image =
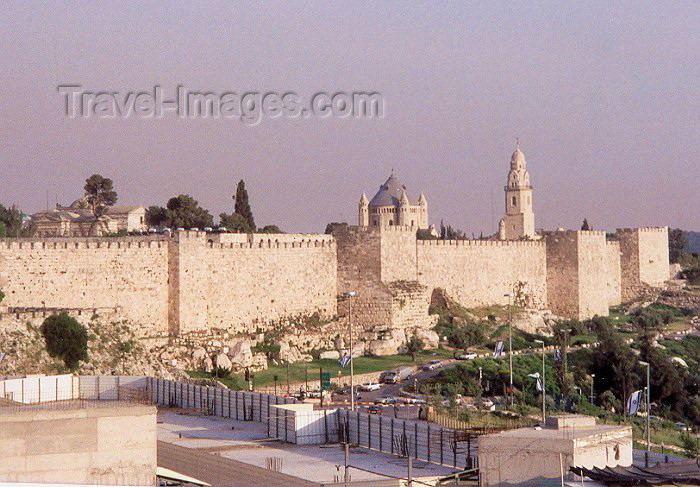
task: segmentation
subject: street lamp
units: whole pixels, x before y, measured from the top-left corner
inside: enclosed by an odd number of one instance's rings
[[[513,388],[513,377],[512,354],[512,306],[511,302],[513,297],[513,293],[508,293],[503,295],[509,298],[508,300],[509,320],[508,318],[509,328],[509,382],[510,386],[509,393],[511,397],[511,405],[515,404],[514,403]]]
[[[546,404],[545,399],[546,395],[545,378],[545,344],[543,340],[534,340],[534,342],[542,344],[542,400],[542,417],[543,427],[546,420]]]
[[[595,375],[593,372],[591,375],[591,394],[590,399],[591,405],[594,405],[594,383]]]
[[[355,410],[354,376],[353,351],[353,338],[352,315],[352,311],[351,298],[356,296],[356,291],[342,292],[342,296],[348,299],[348,311],[349,333],[349,352],[350,356],[349,360],[350,364],[350,375],[351,379],[350,384],[351,406],[351,411]]]
[[[646,367],[647,376],[646,397],[646,426],[647,430],[646,432],[647,448],[647,452],[651,451],[650,450],[650,365],[648,362],[640,361],[639,360],[639,364]]]

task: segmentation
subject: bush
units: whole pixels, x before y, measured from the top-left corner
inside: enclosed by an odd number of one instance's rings
[[[88,353],[87,349],[88,335],[87,330],[74,319],[65,312],[62,313],[51,315],[42,323],[41,330],[42,334],[46,342],[46,347],[49,354],[53,357],[61,358],[69,369],[74,370],[80,361],[88,361]]]

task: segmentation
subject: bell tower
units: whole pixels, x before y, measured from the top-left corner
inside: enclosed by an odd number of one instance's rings
[[[534,223],[534,215],[532,203],[532,188],[524,154],[520,149],[518,140],[516,149],[511,158],[510,168],[505,189],[505,214],[499,223],[499,239],[514,240],[524,238],[536,238]]]

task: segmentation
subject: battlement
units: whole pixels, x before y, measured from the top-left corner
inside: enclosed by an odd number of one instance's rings
[[[555,231],[546,231],[541,234],[545,237],[556,236],[560,235],[571,236],[575,235],[583,237],[595,237],[606,236],[606,232],[598,230],[557,230]]]
[[[649,227],[627,228],[618,228],[615,233],[659,233],[668,232],[668,227],[664,226],[665,227]]]
[[[4,239],[0,240],[0,250],[56,250],[79,249],[116,249],[149,248],[156,248],[167,247],[169,237],[159,236],[155,237],[145,236],[143,237],[126,237],[112,238],[108,237],[96,238],[58,238],[36,239]]]
[[[545,243],[543,241],[521,240],[417,240],[418,245],[427,246],[444,246],[467,247],[540,247],[544,247]]]
[[[244,242],[208,242],[208,247],[216,249],[251,249],[274,248],[334,248],[336,244],[335,239],[311,239],[295,241],[281,241],[278,239],[269,239],[265,240],[261,239],[254,242],[250,241]]]

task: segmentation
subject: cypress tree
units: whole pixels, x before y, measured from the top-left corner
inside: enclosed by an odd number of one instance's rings
[[[239,215],[247,221],[253,232],[256,228],[252,212],[248,200],[248,194],[246,189],[244,180],[240,180],[237,186],[236,194],[234,198],[235,202],[235,213]]]

